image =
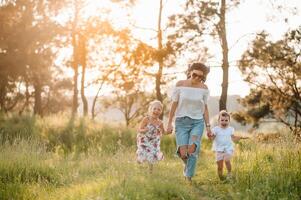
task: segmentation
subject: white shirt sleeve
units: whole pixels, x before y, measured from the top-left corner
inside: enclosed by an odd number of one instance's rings
[[[208,99],[209,95],[209,90],[206,90],[208,91],[204,93],[203,100],[204,104],[207,104]]]
[[[179,88],[175,87],[173,90],[171,98],[173,102],[178,102],[179,100],[179,95],[180,91]]]

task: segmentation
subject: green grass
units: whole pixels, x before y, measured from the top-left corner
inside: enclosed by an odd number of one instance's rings
[[[204,159],[198,168],[205,168],[205,174],[198,175],[196,182],[201,187],[205,187],[212,198],[217,199],[301,199],[301,153],[300,144],[289,141],[282,141],[280,140],[276,143],[259,143],[255,140],[241,143],[236,145],[237,149],[234,157],[232,161],[233,171],[233,177],[231,180],[224,182],[218,181],[217,178],[212,178],[217,173],[213,167],[215,165],[213,160]],[[215,155],[208,151],[206,157],[212,157]]]
[[[198,199],[198,190],[186,184],[179,173],[181,165],[173,159],[169,159],[156,165],[153,174],[149,174],[148,165],[140,165],[135,162],[134,148],[122,149],[110,155],[96,154],[73,156],[72,155],[61,157],[56,155],[52,155],[40,149],[35,149],[40,152],[36,155],[33,155],[34,148],[29,144],[23,141],[17,145],[3,147],[1,153],[2,157],[0,167],[1,187],[0,196],[4,199],[99,199],[97,198],[106,199]]]
[[[160,147],[165,154],[165,160],[160,162],[155,166],[153,174],[149,173],[147,165],[140,165],[135,162],[135,131],[123,128],[106,126],[84,119],[78,119],[71,121],[65,116],[56,116],[42,119],[29,117],[13,117],[6,119],[2,118],[0,122],[0,199],[51,199],[55,200],[64,199],[127,199],[131,200],[140,199],[150,200],[155,199],[168,199],[172,200],[197,199],[301,199],[301,145],[288,136],[284,137],[260,140],[254,139],[237,143],[234,157],[232,161],[233,169],[233,179],[221,183],[216,174],[216,167],[214,154],[211,150],[211,142],[204,139],[202,145],[202,150],[198,164],[196,175],[191,186],[182,178],[182,163],[174,156],[175,144],[173,136],[163,136]]]

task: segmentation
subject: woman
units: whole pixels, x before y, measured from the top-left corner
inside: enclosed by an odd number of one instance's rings
[[[207,101],[210,92],[205,84],[206,77],[210,70],[203,63],[193,63],[189,69],[188,79],[178,81],[172,95],[172,102],[170,110],[167,128],[167,132],[171,133],[173,129],[172,124],[175,115],[175,131],[177,147],[177,153],[183,161],[185,165],[183,174],[189,182],[194,175],[198,156],[200,150],[201,140],[204,128],[204,121],[206,125],[207,134],[210,138],[212,136],[210,128]]]

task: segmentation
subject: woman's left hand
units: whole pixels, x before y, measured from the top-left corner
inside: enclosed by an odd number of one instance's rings
[[[212,132],[211,131],[210,127],[208,128],[207,128],[206,132],[207,130],[207,136],[208,138],[212,138],[213,136]]]

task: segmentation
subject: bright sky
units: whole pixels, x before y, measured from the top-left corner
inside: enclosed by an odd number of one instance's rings
[[[229,83],[228,94],[230,95],[237,94],[241,96],[247,95],[249,91],[249,85],[242,80],[241,74],[236,65],[235,61],[239,60],[241,55],[255,35],[254,33],[264,30],[271,34],[273,39],[280,39],[283,34],[290,28],[295,28],[300,25],[301,19],[301,5],[300,0],[277,0],[273,1],[257,0],[243,2],[238,8],[229,12],[227,16],[227,34],[228,44],[230,49],[229,54],[230,67],[229,72]],[[154,0],[150,1],[144,0],[140,0],[133,13],[136,26],[152,29],[156,29],[158,16],[159,0]],[[219,96],[221,93],[222,71],[220,67],[218,67],[221,60],[219,46],[215,50],[213,44],[207,44],[214,54],[214,58],[208,61],[207,65],[211,66],[211,71],[208,77],[207,82],[212,96]],[[179,4],[184,1],[178,0],[165,0],[164,2],[162,28],[166,22],[169,15],[180,12]],[[294,17],[291,12],[286,10],[282,15],[273,9],[274,4],[278,3],[283,2],[287,5],[298,7],[297,13]],[[138,29],[134,32],[137,38],[138,37],[145,40],[149,40],[155,37],[155,32],[150,30],[142,29]],[[185,78],[184,74],[179,74],[177,80]],[[284,18],[288,17],[288,23],[285,23]],[[278,17],[278,19],[270,20],[273,17]],[[183,65],[187,65],[185,61],[182,61]]]

